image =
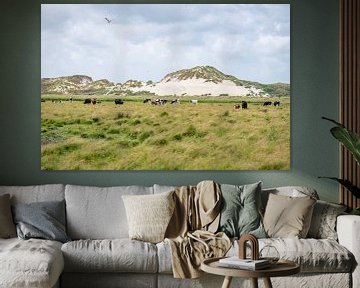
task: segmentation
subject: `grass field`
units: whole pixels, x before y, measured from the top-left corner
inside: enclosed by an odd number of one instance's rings
[[[262,103],[270,99],[247,98],[249,105],[247,110],[234,110],[233,105],[242,101],[237,97],[208,98],[202,97],[190,97],[200,101],[197,105],[184,101],[177,105],[168,104],[161,106],[144,104],[141,97],[118,97],[125,100],[124,105],[115,105],[110,96],[97,97],[102,103],[94,105],[85,105],[81,101],[85,96],[73,96],[74,102],[67,101],[69,96],[42,95],[42,99],[47,101],[41,103],[41,165],[43,170],[215,170],[285,170],[290,168],[290,98],[286,97],[281,98],[281,107],[263,107]],[[53,103],[51,99],[63,99],[62,103]]]

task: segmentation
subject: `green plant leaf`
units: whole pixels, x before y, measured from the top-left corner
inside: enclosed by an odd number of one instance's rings
[[[330,179],[336,181],[342,185],[352,193],[356,198],[360,198],[360,188],[354,185],[351,181],[334,177],[317,177],[320,178],[325,178]]]
[[[352,154],[359,165],[360,165],[360,136],[353,132],[349,130],[343,125],[339,123],[334,120],[324,117],[321,117],[324,119],[332,122],[336,124],[337,126],[330,129],[332,135],[346,147]]]
[[[356,161],[360,164],[360,138],[357,134],[342,127],[334,127],[330,130],[332,134],[332,135],[342,143],[353,155]]]

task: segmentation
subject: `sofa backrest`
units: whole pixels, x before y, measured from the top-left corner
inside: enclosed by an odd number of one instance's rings
[[[47,201],[59,201],[64,200],[65,196],[65,185],[61,184],[43,184],[45,185],[22,186],[0,186],[0,195],[10,194],[11,198],[11,204],[23,203],[27,203]]]
[[[125,209],[122,198],[123,195],[136,195],[153,194],[153,187],[135,186],[98,187],[91,186],[66,185],[65,190],[66,209],[67,221],[67,230],[68,236],[72,239],[105,239],[128,238],[128,227]]]

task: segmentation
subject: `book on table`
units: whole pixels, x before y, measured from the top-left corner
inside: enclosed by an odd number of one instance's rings
[[[263,269],[267,268],[271,266],[271,262],[269,260],[265,259],[254,260],[250,259],[241,259],[237,256],[232,256],[234,257],[223,258],[219,260],[219,266],[231,268],[243,269],[252,270],[256,270]]]

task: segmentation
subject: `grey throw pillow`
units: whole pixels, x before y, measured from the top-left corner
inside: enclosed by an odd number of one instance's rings
[[[8,193],[4,195],[0,196],[0,238],[11,238],[16,237],[16,231],[12,216],[11,211],[10,197]]]
[[[326,202],[324,201],[318,200],[315,205],[313,212],[312,217],[310,228],[308,234],[308,238],[323,239],[328,239],[337,240],[336,221],[337,217],[345,212],[347,208],[346,206],[333,203]]]
[[[13,214],[17,229],[18,237],[24,239],[36,238],[59,241],[64,243],[71,240],[66,234],[65,225],[65,201],[50,201],[46,202],[36,202],[28,204],[17,204],[13,206]]]
[[[220,217],[219,231],[225,232],[230,237],[239,237],[244,234],[252,234],[258,238],[265,238],[266,234],[262,224],[260,212],[261,181],[257,183],[240,186],[225,184],[221,184],[222,200],[222,207]]]

